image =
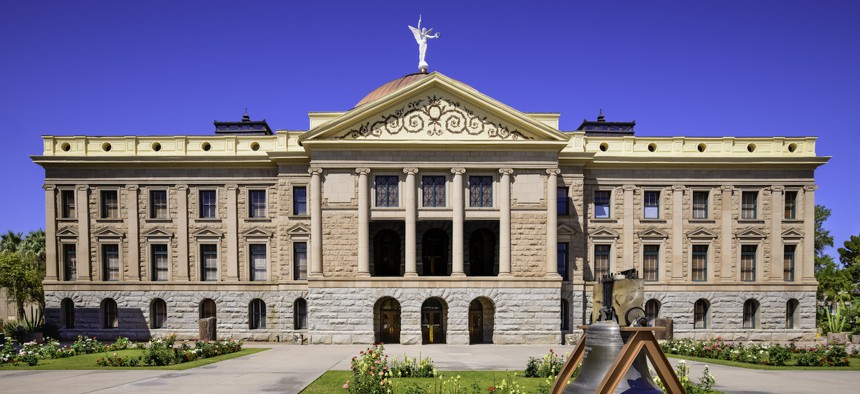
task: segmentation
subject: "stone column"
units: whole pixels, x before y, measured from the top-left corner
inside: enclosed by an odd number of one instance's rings
[[[189,281],[189,244],[188,221],[189,214],[188,207],[188,189],[187,185],[177,185],[175,190],[176,194],[177,208],[177,227],[176,231],[177,239],[177,271],[172,279],[179,281]]]
[[[683,279],[683,198],[684,186],[680,185],[674,185],[672,189],[673,191],[673,201],[672,240],[672,279],[679,280]]]
[[[406,168],[402,171],[407,174],[406,178],[404,198],[405,212],[405,277],[413,277],[417,276],[416,249],[417,244],[416,237],[417,215],[417,198],[416,175],[418,172],[418,168]]]
[[[500,226],[499,230],[500,234],[499,259],[499,276],[511,276],[511,180],[512,168],[499,169],[501,175],[500,180],[500,195],[499,199],[500,209]]]
[[[623,226],[622,243],[623,261],[620,265],[622,270],[625,270],[634,268],[634,253],[633,249],[634,237],[634,221],[635,217],[634,200],[634,192],[635,186],[631,185],[623,185]]]
[[[734,221],[732,216],[733,198],[733,192],[734,188],[730,185],[723,185],[721,188],[721,243],[721,281],[728,282],[734,281],[734,273],[732,269],[733,254],[732,251],[732,239],[733,225]]]
[[[365,277],[370,276],[369,271],[369,227],[370,217],[369,194],[368,175],[370,172],[370,168],[358,168],[355,170],[358,175],[358,276]]]
[[[803,252],[801,263],[795,265],[796,272],[795,275],[796,280],[805,283],[815,282],[814,271],[814,245],[815,223],[815,202],[814,195],[818,185],[804,185],[803,202],[804,205],[803,210],[804,220],[803,227],[804,235],[802,248]]]
[[[77,281],[92,281],[91,270],[91,264],[92,254],[90,250],[90,218],[88,192],[88,186],[78,186],[76,190],[77,194],[76,205],[78,216],[78,248],[76,253],[77,267],[76,265]]]
[[[547,180],[546,193],[547,232],[546,235],[546,258],[545,273],[546,277],[562,279],[557,271],[557,229],[558,225],[557,202],[557,178],[560,170],[556,168],[546,169],[548,176]]]
[[[227,281],[239,281],[238,256],[238,213],[237,200],[238,186],[234,184],[226,185],[227,208],[226,212],[227,218],[227,256],[226,260],[227,266]]]
[[[311,215],[311,268],[309,276],[316,277],[322,276],[323,265],[322,258],[322,222],[321,199],[321,179],[322,169],[318,168],[312,168],[308,170],[311,175],[310,195]]]
[[[454,175],[453,182],[453,204],[452,227],[452,276],[465,276],[464,271],[464,223],[465,207],[464,184],[463,174],[465,173],[465,168],[454,168],[451,170]]]
[[[46,219],[45,236],[45,250],[46,272],[45,281],[58,281],[59,261],[57,257],[56,220],[56,189],[54,185],[44,185],[45,195],[45,215]]]
[[[128,252],[127,256],[128,276],[123,280],[130,281],[140,281],[140,249],[139,226],[139,206],[138,193],[139,187],[136,185],[131,185],[126,187],[126,194],[128,210]]]
[[[770,279],[774,281],[783,281],[783,256],[784,252],[783,248],[781,224],[784,213],[783,204],[784,186],[773,186],[771,189],[772,196],[771,209],[770,241],[771,256]]]

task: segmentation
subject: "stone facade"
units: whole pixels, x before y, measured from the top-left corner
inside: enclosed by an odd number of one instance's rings
[[[33,160],[45,168],[47,258],[46,289],[47,318],[67,338],[82,335],[149,337],[171,333],[195,338],[205,299],[214,300],[219,336],[304,343],[371,343],[387,336],[406,344],[427,342],[430,328],[447,343],[557,343],[590,320],[597,251],[606,249],[609,272],[634,268],[644,276],[646,248],[657,269],[645,282],[645,300],[659,306],[658,316],[674,318],[675,336],[768,340],[810,339],[815,332],[813,256],[815,169],[828,160],[815,155],[815,138],[696,138],[635,136],[623,133],[558,130],[558,114],[526,114],[515,110],[441,74],[433,73],[381,98],[343,113],[310,113],[312,129],[273,134],[153,137],[44,137],[44,152]],[[153,191],[167,192],[166,215],[153,217]],[[167,278],[157,277],[155,248],[166,247]],[[165,326],[155,328],[153,299],[166,302]],[[204,217],[201,192],[214,191],[214,217]],[[105,299],[117,302],[117,327],[106,323]],[[606,206],[596,207],[595,193],[609,193]],[[251,192],[263,192],[263,206],[252,206]],[[566,272],[558,272],[561,247],[566,248]],[[117,194],[116,208],[106,204],[104,192]],[[646,216],[645,195],[659,194]],[[215,265],[210,278],[203,277],[207,257]],[[110,263],[118,265],[118,280],[107,277]],[[707,303],[707,313],[694,312],[698,300]],[[259,323],[259,304],[265,304],[264,324]],[[252,261],[262,264],[254,278]],[[251,249],[266,251],[252,259]]]

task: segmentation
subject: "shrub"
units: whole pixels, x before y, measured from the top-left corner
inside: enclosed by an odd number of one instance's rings
[[[828,346],[819,345],[816,347],[808,348],[797,357],[797,366],[849,366],[849,361],[844,346],[838,345],[834,345]]]
[[[131,367],[138,366],[139,362],[138,358],[128,356],[124,357],[118,356],[116,352],[114,352],[113,355],[109,355],[102,358],[100,358],[96,361],[97,365],[101,366],[116,367]]]
[[[539,359],[532,357],[529,358],[525,371],[525,377],[556,377],[561,370],[565,362],[565,356],[560,356],[550,349],[550,352]]]
[[[689,366],[687,365],[685,360],[680,360],[676,367],[676,374],[684,390],[689,394],[704,394],[712,392],[712,388],[716,381],[713,375],[710,374],[709,369],[707,365],[704,366],[703,374],[700,378],[698,383],[693,382],[690,376]],[[651,372],[654,382],[663,392],[668,392],[667,391],[662,381],[657,374]]]
[[[776,344],[778,345],[772,345],[768,350],[768,364],[776,366],[784,366],[791,357],[791,352],[789,348]]]
[[[92,338],[88,337],[78,336],[74,343],[71,345],[71,349],[75,351],[76,354],[89,354],[94,353],[101,352],[105,351],[105,346],[95,338],[93,336]]]
[[[125,350],[129,348],[131,345],[131,343],[129,339],[125,337],[118,337],[114,343],[107,347],[111,350],[117,351],[121,350]]]
[[[181,362],[181,358],[179,358],[173,348],[173,345],[175,341],[175,336],[169,336],[164,338],[158,338],[149,342],[147,345],[141,358],[144,364],[154,366],[165,366]]]
[[[403,362],[400,362],[394,357],[391,362],[390,372],[392,377],[400,377],[409,378],[413,377],[417,378],[434,377],[436,376],[436,370],[430,357],[409,358],[408,356],[404,355]]]
[[[0,365],[8,363],[13,363],[17,355],[13,345],[13,341],[8,338],[0,349]]]
[[[343,386],[349,393],[364,394],[382,394],[387,393],[392,390],[387,358],[384,354],[384,345],[374,345],[365,351],[360,352],[359,356],[353,357],[351,363],[351,380],[347,381]]]

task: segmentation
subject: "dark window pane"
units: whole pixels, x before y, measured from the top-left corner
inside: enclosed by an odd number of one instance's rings
[[[492,207],[493,201],[492,190],[493,184],[493,180],[492,176],[469,176],[470,202],[470,207]]]
[[[785,194],[784,219],[796,219],[796,215],[797,193],[796,191],[786,191]]]
[[[644,279],[647,281],[658,281],[659,249],[659,245],[644,245],[643,256],[644,261],[643,262]]]
[[[262,218],[266,217],[266,190],[249,190],[249,198],[250,202],[249,207],[249,217],[254,218]]]
[[[101,193],[101,218],[110,219],[115,219],[119,218],[118,195],[116,190],[102,190]]]
[[[61,218],[75,218],[76,216],[75,195],[74,197],[75,191],[71,190],[62,190],[61,193]]]
[[[423,207],[443,207],[446,205],[445,198],[445,188],[446,180],[445,176],[422,176],[423,200]]]
[[[204,190],[199,192],[200,198],[200,218],[216,218],[216,209],[217,205],[216,198],[216,191],[212,190]]]
[[[645,191],[644,196],[644,219],[659,219],[659,201],[660,191]]]
[[[158,219],[162,219],[167,218],[168,214],[167,209],[167,191],[163,190],[151,190],[150,193],[150,218]]]
[[[611,192],[607,191],[594,191],[594,218],[610,218],[610,208]]]
[[[708,249],[708,245],[693,245],[692,258],[692,281],[707,281],[707,269]]]
[[[704,191],[693,191],[693,219],[708,219],[708,192]]]
[[[152,280],[157,281],[168,281],[168,253],[166,244],[155,244],[151,246],[151,256],[153,269],[152,274]]]
[[[742,219],[757,219],[757,202],[758,192],[742,192]]]
[[[307,215],[307,190],[305,186],[298,186],[293,188],[293,215]]]
[[[250,252],[250,272],[251,280],[258,281],[263,281],[267,280],[267,246],[264,244],[249,244]]]
[[[398,196],[399,176],[375,176],[376,207],[398,207]]]
[[[200,245],[201,255],[201,268],[202,266],[201,277],[201,281],[216,281],[218,274],[218,256],[217,245],[213,244]]]
[[[757,245],[741,245],[741,281],[755,281],[756,273],[756,255]]]
[[[292,245],[294,246],[293,263],[294,279],[299,280],[303,280],[307,279],[307,265],[308,261],[307,254],[307,243],[303,242],[297,242]]]
[[[108,281],[119,281],[119,247],[115,244],[107,244],[102,246],[103,272],[103,280]]]
[[[65,281],[74,281],[76,278],[76,244],[62,244],[63,262],[63,269],[64,267],[63,275]]]
[[[569,208],[568,187],[557,187],[557,214],[560,216],[565,216],[569,215]]]

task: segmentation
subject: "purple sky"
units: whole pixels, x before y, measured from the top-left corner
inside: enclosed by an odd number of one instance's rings
[[[26,231],[44,227],[43,171],[27,157],[42,152],[40,135],[126,135],[213,134],[212,120],[238,120],[246,106],[254,119],[265,118],[274,129],[307,129],[307,111],[345,111],[378,85],[416,70],[417,47],[406,25],[416,23],[418,14],[443,37],[430,42],[427,59],[431,67],[521,111],[561,112],[561,129],[575,129],[583,118],[593,119],[601,107],[609,120],[637,120],[637,135],[736,136],[818,136],[818,154],[834,157],[817,171],[817,202],[833,209],[828,225],[839,247],[850,235],[860,233],[860,217],[857,206],[860,138],[853,123],[860,109],[860,1],[727,1],[707,5],[690,1],[621,1],[551,5],[519,1],[489,6],[462,1],[399,1],[395,2],[227,1],[6,1],[0,13],[0,127],[5,145],[0,176],[0,230]]]

